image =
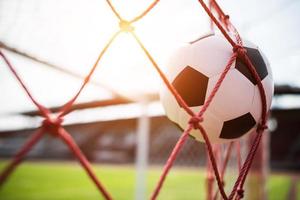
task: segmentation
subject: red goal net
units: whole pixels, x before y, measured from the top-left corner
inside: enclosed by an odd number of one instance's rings
[[[48,108],[41,104],[31,93],[10,61],[0,49],[0,56],[1,56],[28,96],[35,105],[44,119],[40,127],[32,134],[28,140],[8,164],[4,169],[0,175],[0,186],[4,184],[8,177],[21,162],[26,155],[37,142],[47,133],[52,134],[63,141],[78,160],[105,199],[109,200],[113,198],[95,174],[89,162],[84,155],[71,136],[62,125],[64,118],[69,112],[73,104],[89,82],[102,57],[106,52],[117,37],[124,32],[128,33],[134,38],[153,66],[164,83],[176,99],[178,103],[190,116],[189,124],[180,137],[164,167],[162,173],[150,198],[152,200],[157,199],[164,182],[178,154],[185,143],[189,134],[192,129],[198,129],[202,136],[206,144],[208,158],[207,173],[207,183],[208,199],[216,199],[220,197],[226,200],[239,199],[243,198],[244,194],[244,186],[246,178],[251,166],[256,152],[259,147],[260,142],[263,133],[266,128],[267,114],[266,97],[263,86],[258,75],[245,50],[240,35],[230,20],[215,0],[210,0],[208,7],[203,0],[199,0],[199,2],[211,20],[211,27],[216,26],[220,31],[232,47],[232,54],[211,93],[202,108],[196,113],[191,110],[166,77],[152,55],[145,46],[140,38],[136,33],[134,28],[134,24],[148,14],[159,2],[158,0],[153,1],[142,13],[129,20],[123,18],[113,5],[110,0],[106,1],[119,21],[119,30],[112,35],[103,48],[94,64],[86,76],[79,89],[69,101],[64,104],[56,114],[52,113]],[[239,142],[231,143],[226,147],[224,157],[220,159],[221,146],[215,146],[211,144],[207,135],[206,131],[201,124],[203,120],[203,115],[213,100],[229,70],[236,58],[242,59],[247,66],[253,77],[256,81],[259,89],[262,105],[262,111],[261,120],[256,131],[253,141],[244,161],[241,158],[240,146]],[[224,180],[225,170],[228,165],[228,161],[232,152],[237,152],[238,175],[229,193],[224,190]],[[212,187],[216,181],[217,188]]]

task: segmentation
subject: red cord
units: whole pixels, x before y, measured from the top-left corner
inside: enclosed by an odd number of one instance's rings
[[[230,143],[227,148],[225,155],[225,158],[223,162],[221,168],[222,166],[221,171],[221,180],[223,184],[224,187],[225,184],[224,179],[225,173],[230,157],[234,143],[235,142],[230,142]],[[213,199],[216,200],[218,199],[218,189],[215,194]]]
[[[177,156],[177,155],[183,146],[185,142],[188,137],[189,133],[192,129],[192,124],[190,124],[181,136],[173,149],[171,154],[168,159],[164,167],[163,171],[153,193],[152,194],[150,199],[153,200],[155,200],[157,197],[162,187],[166,177],[174,162]]]
[[[162,80],[169,90],[173,95],[178,103],[191,117],[196,115],[194,113],[193,111],[192,111],[183,99],[179,94],[174,87],[169,81],[161,70],[158,65],[153,58],[149,52],[145,47],[137,35],[133,32],[131,33],[142,49],[152,64],[155,68]]]
[[[207,14],[208,14],[211,19],[219,29],[230,44],[234,47],[236,44],[231,38],[226,31],[219,22],[214,16],[206,5],[203,0],[198,0],[201,5],[204,9]]]
[[[49,111],[49,110],[36,101],[32,94],[31,94],[29,90],[20,77],[17,72],[14,68],[11,63],[2,51],[0,49],[0,55],[3,59],[9,68],[10,70],[18,81],[26,93],[27,95],[30,99],[36,106],[41,113],[42,116],[46,118],[48,117]]]
[[[190,124],[176,145],[173,151],[177,150],[176,151],[176,154],[172,152],[164,168],[163,172],[155,189],[151,197],[151,200],[155,200],[162,186],[166,176],[171,166],[169,162],[170,159],[173,162],[176,158],[178,152],[184,144],[185,140],[181,138],[186,138],[186,135],[189,134],[191,127],[196,127],[201,130],[201,133],[203,137],[206,142],[207,148],[209,153],[209,157],[211,161],[219,187],[221,193],[224,199],[227,199],[227,197],[224,190],[222,181],[221,180],[217,167],[215,159],[213,155],[211,144],[204,129],[202,127],[197,121],[198,120],[192,120]],[[197,115],[193,114],[195,116],[197,116],[197,118],[201,118],[205,111],[209,106],[213,98],[221,85],[234,61],[235,61],[237,55],[238,54],[234,53],[233,54],[219,78],[207,101],[205,103],[202,108]],[[174,92],[177,93],[176,89]]]
[[[45,131],[46,130],[42,127],[34,132],[32,135],[19,151],[17,153],[10,162],[3,170],[0,175],[0,187],[3,186],[3,185],[9,176],[17,167],[22,161],[26,155],[31,149],[42,137]]]
[[[65,142],[72,152],[77,159],[78,157],[78,159],[82,166],[86,171],[89,176],[93,182],[94,182],[98,189],[102,193],[106,200],[112,200],[112,198],[111,196],[104,187],[98,179],[95,173],[96,172],[93,172],[91,165],[82,152],[75,142],[71,136],[66,130],[61,127],[58,131],[58,133],[61,139]]]
[[[206,175],[206,182],[207,192],[206,196],[207,198],[205,199],[210,200],[214,197],[212,197],[214,186],[213,188],[214,184],[213,185],[214,181],[214,176],[212,167],[209,157],[208,153],[207,152],[206,165],[207,170]]]

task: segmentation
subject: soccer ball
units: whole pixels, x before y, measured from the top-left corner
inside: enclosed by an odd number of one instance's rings
[[[224,80],[213,100],[203,116],[203,120],[202,125],[206,131],[211,142],[214,143],[221,143],[235,140],[253,131],[257,126],[260,121],[262,109],[261,98],[257,84],[246,66],[241,59],[237,58],[233,63]],[[233,53],[232,47],[224,37],[218,35],[210,34],[187,44],[181,47],[172,55],[167,64],[168,69],[166,73],[167,78],[190,108],[195,112],[199,112],[210,94]],[[274,87],[272,74],[269,63],[267,59],[257,46],[247,41],[243,41],[245,49],[261,80],[266,93],[267,109],[270,108]],[[160,93],[160,98],[168,118],[183,129],[187,128],[190,117],[182,107],[178,103],[166,86],[162,86]],[[190,132],[190,136],[199,141],[203,141],[200,131],[194,129]]]

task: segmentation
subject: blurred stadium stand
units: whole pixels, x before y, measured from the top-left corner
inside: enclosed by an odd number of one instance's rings
[[[134,117],[133,118],[76,124],[65,125],[65,128],[72,134],[82,150],[92,162],[111,163],[134,164],[135,160],[136,146],[136,130],[138,118]],[[300,137],[299,133],[300,127],[300,108],[282,108],[274,107],[271,112],[270,129],[270,165],[272,169],[287,170],[300,170]],[[164,164],[182,131],[164,116],[150,116],[150,140],[149,159],[150,165],[160,165]],[[40,142],[30,153],[28,157],[32,159],[71,159],[72,156],[66,147],[58,140],[49,134],[44,137]],[[13,156],[16,151],[25,141],[28,136],[32,133],[33,129],[26,130],[6,131],[0,132],[0,158],[8,158]],[[176,161],[176,165],[185,166],[195,166],[204,165],[206,157],[204,149],[204,144],[195,141],[189,138]],[[299,89],[286,86],[277,86],[275,92],[276,97],[289,94],[299,94]],[[30,112],[26,112],[25,115],[34,115],[39,113]],[[122,103],[126,104],[131,102],[123,101],[125,102],[116,101],[116,104]],[[85,107],[77,105],[77,109],[81,109]],[[90,108],[89,104],[85,104],[85,106]],[[157,96],[151,99],[153,100],[157,99]]]

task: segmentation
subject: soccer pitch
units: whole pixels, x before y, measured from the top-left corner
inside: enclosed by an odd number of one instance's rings
[[[24,162],[15,172],[4,186],[0,190],[0,199],[3,200],[90,200],[102,199],[99,193],[82,168],[76,162]],[[198,170],[195,168],[174,168],[169,175],[158,199],[169,200],[184,200],[182,199],[194,200],[205,199],[205,171],[202,169]],[[108,191],[112,194],[113,198],[119,200],[134,200],[135,176],[135,169],[133,166],[115,165],[94,165],[94,168],[99,178],[106,187]],[[290,185],[290,177],[282,175],[270,175],[267,184],[269,199],[286,199],[287,197]],[[147,188],[149,197],[157,181],[162,170],[162,167],[151,167],[148,171],[148,177]],[[4,168],[4,162],[0,162],[0,169]],[[298,187],[298,194],[300,191],[300,187]]]

